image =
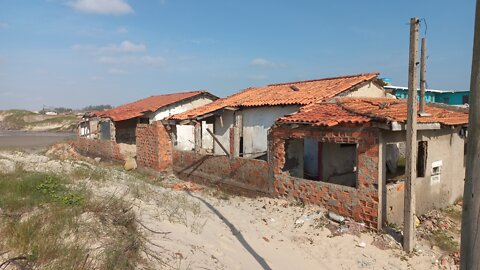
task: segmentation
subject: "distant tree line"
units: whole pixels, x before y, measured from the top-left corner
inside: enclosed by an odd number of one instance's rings
[[[103,105],[90,105],[85,107],[81,109],[76,109],[74,110],[70,108],[62,107],[48,107],[44,106],[42,110],[39,111],[40,114],[44,114],[48,112],[54,112],[60,114],[66,114],[79,112],[83,112],[100,111],[113,108],[112,107],[112,106],[107,104],[107,105],[101,104]]]
[[[108,109],[112,109],[112,106],[110,105],[89,105],[91,106],[87,106],[82,109],[84,111],[89,111],[87,112],[96,111],[100,111]]]
[[[73,110],[70,108],[63,107],[49,108],[44,107],[39,113],[44,114],[47,112],[55,112],[59,114],[68,113],[72,112]]]

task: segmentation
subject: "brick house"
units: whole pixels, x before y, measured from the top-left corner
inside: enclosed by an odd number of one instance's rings
[[[322,205],[335,212],[364,222],[370,227],[380,229],[385,222],[394,223],[401,223],[403,219],[404,149],[406,134],[405,128],[407,112],[406,101],[380,98],[337,98],[329,101],[304,106],[296,113],[279,118],[269,133],[269,162],[272,167],[271,194]],[[435,207],[444,207],[452,203],[463,194],[465,127],[468,122],[468,114],[430,106],[426,106],[426,111],[430,116],[418,116],[418,154],[416,189],[416,201],[417,213],[421,214]]]
[[[313,80],[273,84],[260,87],[250,88],[225,98],[220,99],[201,107],[171,116],[169,120],[174,123],[190,124],[196,126],[195,151],[201,153],[212,153],[216,155],[230,155],[236,157],[257,158],[266,159],[267,147],[267,134],[269,129],[278,117],[298,111],[300,107],[329,98],[341,96],[358,97],[393,97],[385,92],[383,88],[383,81],[377,78],[378,73],[359,74]],[[177,143],[181,143],[180,138],[176,138]],[[211,140],[213,135],[216,140]]]
[[[268,144],[268,132],[277,118],[297,111],[303,106],[329,98],[339,96],[348,96],[353,97],[360,96],[383,97],[388,96],[382,86],[382,81],[377,78],[378,73],[361,74],[296,82],[275,84],[254,88],[250,88],[226,98],[219,99],[204,106],[171,116],[163,121],[164,127],[138,126],[136,134],[145,134],[145,140],[137,141],[137,149],[149,154],[147,158],[137,156],[137,162],[139,166],[157,170],[172,170],[182,179],[217,185],[234,190],[238,193],[256,193],[269,194],[271,189],[270,180],[270,165],[267,160]],[[186,151],[175,146],[181,143],[181,138],[175,137],[175,126],[180,124],[189,124],[195,127],[195,144],[194,151]],[[155,150],[156,145],[163,145],[169,137],[173,147],[160,151],[147,149],[153,149],[140,145],[153,145]],[[171,135],[158,134],[162,131]]]
[[[189,92],[184,92],[153,96],[136,101],[131,103],[125,104],[109,110],[92,112],[85,115],[79,125],[78,134],[79,138],[75,144],[77,149],[83,153],[110,159],[124,160],[128,156],[132,157],[136,156],[136,129],[138,124],[149,124],[161,120],[174,114],[180,113],[209,103],[217,99],[217,97],[205,91],[193,91]],[[187,151],[194,148],[194,131],[193,126],[175,125],[175,135],[182,143],[176,146]]]

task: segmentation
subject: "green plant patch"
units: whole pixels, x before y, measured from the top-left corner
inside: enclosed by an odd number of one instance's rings
[[[430,238],[431,241],[442,250],[447,252],[450,253],[459,251],[459,245],[458,241],[456,241],[454,237],[448,234],[448,232],[443,230],[438,230],[434,232],[433,232]]]
[[[0,250],[8,250],[14,255],[27,257],[23,262],[26,269],[135,269],[137,264],[141,261],[140,251],[142,246],[142,238],[136,226],[135,215],[131,210],[131,206],[121,199],[113,197],[94,200],[86,189],[76,187],[67,179],[54,174],[26,172],[20,169],[10,174],[0,174],[0,207],[4,214],[0,219]],[[96,249],[93,253],[88,243],[99,241],[97,237],[104,234],[102,250]],[[84,213],[94,216],[91,220],[82,218]]]

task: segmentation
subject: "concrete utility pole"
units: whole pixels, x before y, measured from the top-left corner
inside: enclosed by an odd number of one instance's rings
[[[420,98],[419,115],[421,116],[425,115],[425,100],[426,80],[426,39],[422,38],[421,47],[421,51],[420,72]]]
[[[419,22],[418,18],[411,18],[410,23],[410,38],[409,61],[408,97],[407,124],[406,153],[406,174],[404,200],[404,232],[403,247],[406,252],[412,252],[415,244],[415,191],[416,169],[417,131],[417,108],[416,104],[417,100],[417,75],[418,71],[417,67],[418,51],[418,38]]]
[[[461,235],[461,270],[476,270],[480,269],[480,207],[480,92],[480,5],[480,1],[476,0],[476,7],[472,65],[471,72],[469,117],[467,145],[466,176],[464,188],[464,194]]]

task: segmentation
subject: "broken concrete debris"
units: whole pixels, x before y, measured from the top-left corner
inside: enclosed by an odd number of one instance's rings
[[[345,222],[345,218],[342,216],[333,212],[329,211],[328,214],[329,219],[330,219],[341,224],[343,224]]]

